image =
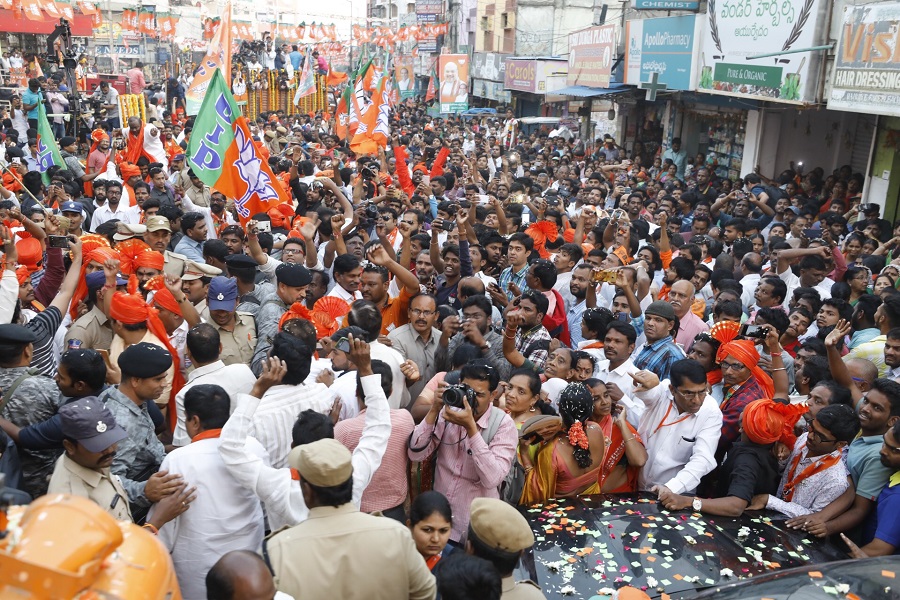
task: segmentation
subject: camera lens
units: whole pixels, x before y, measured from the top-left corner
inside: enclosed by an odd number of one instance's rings
[[[442,396],[443,403],[447,406],[455,408],[462,408],[465,398],[465,394],[460,385],[454,385],[445,390]]]

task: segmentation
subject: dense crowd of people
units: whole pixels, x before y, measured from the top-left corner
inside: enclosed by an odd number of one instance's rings
[[[170,550],[184,598],[348,598],[541,598],[537,585],[512,579],[519,557],[536,539],[517,507],[586,494],[651,492],[666,509],[731,517],[762,508],[781,513],[789,526],[821,538],[839,535],[855,557],[894,554],[900,544],[895,493],[900,465],[900,231],[860,198],[862,178],[847,167],[722,180],[701,156],[687,158],[678,141],[657,157],[623,149],[611,137],[591,143],[568,131],[523,133],[512,113],[468,119],[429,117],[414,100],[393,107],[391,143],[376,156],[355,156],[323,115],[262,114],[253,127],[255,144],[292,200],[242,222],[231,199],[200,181],[184,158],[193,120],[131,118],[90,133],[90,149],[61,130],[58,141],[66,165],[39,172],[33,110],[52,93],[53,80],[34,79],[2,122],[4,166],[0,210],[4,262],[0,288],[0,423],[6,484],[27,499],[60,492],[88,497],[117,519],[142,524]]]

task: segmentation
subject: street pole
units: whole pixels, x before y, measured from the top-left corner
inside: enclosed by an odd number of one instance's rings
[[[107,25],[108,31],[111,68],[111,74],[116,74],[116,61],[114,59],[116,52],[116,48],[114,42],[113,30],[112,29],[113,25],[111,5],[111,0],[107,0],[106,4],[107,8]]]
[[[350,26],[349,49],[349,60],[348,73],[353,70],[353,28],[353,0],[348,0],[350,5]]]

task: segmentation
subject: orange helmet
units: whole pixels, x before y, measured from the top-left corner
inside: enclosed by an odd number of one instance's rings
[[[0,570],[0,596],[37,600],[53,597],[69,598],[84,597],[118,598],[124,600],[178,600],[182,598],[169,552],[154,535],[130,522],[117,521],[94,502],[84,497],[56,494],[43,496],[28,506],[9,508],[9,530],[17,533],[0,540],[0,563],[6,567]]]

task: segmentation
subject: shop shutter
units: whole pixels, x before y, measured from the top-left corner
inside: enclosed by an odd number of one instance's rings
[[[868,169],[869,157],[872,141],[875,134],[876,115],[859,114],[857,120],[856,133],[853,143],[850,156],[850,164],[854,173],[866,173]]]

